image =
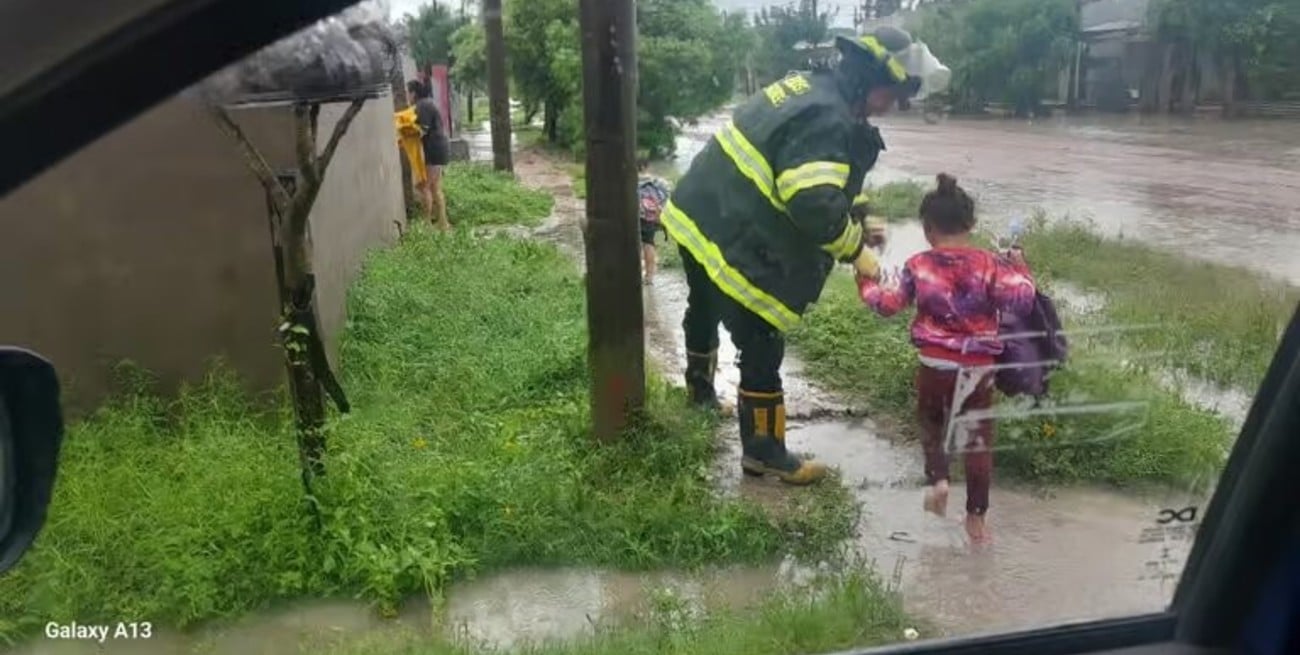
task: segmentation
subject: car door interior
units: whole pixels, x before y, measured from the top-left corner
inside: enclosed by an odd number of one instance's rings
[[[51,497],[63,431],[58,382],[53,366],[40,356],[20,348],[0,347],[0,573],[13,566],[31,545],[43,524]]]

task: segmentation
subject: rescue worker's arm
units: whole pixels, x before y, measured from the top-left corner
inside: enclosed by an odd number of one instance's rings
[[[772,159],[776,197],[785,207],[794,225],[838,261],[851,262],[862,248],[863,229],[860,223],[850,220],[851,204],[845,193],[850,171],[848,145],[851,139],[851,125],[837,117],[813,114],[799,117],[789,123]]]

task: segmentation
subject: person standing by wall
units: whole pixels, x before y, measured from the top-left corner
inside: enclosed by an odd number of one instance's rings
[[[432,222],[441,230],[449,230],[451,226],[448,220],[444,193],[442,187],[442,168],[448,164],[450,147],[442,115],[432,97],[430,86],[417,80],[413,80],[408,83],[408,93],[414,100],[413,106],[416,124],[421,132],[421,147],[424,164],[425,179],[420,187],[426,209]]]

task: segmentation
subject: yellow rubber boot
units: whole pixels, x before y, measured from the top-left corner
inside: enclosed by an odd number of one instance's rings
[[[789,453],[785,445],[785,410],[782,392],[767,393],[752,392],[741,389],[739,393],[740,429],[743,453],[741,462],[744,473],[753,476],[775,475],[783,482],[795,485],[809,485],[825,477],[826,466],[815,461],[802,459]]]

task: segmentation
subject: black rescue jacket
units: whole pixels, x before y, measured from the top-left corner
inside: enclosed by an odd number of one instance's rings
[[[794,74],[765,88],[738,108],[732,119],[708,143],[679,182],[661,218],[667,233],[693,255],[720,289],[779,330],[789,330],[819,296],[835,261],[853,261],[862,249],[863,226],[849,217],[850,202],[861,190],[865,175],[885,147],[877,129],[854,118],[836,75],[830,71]]]

